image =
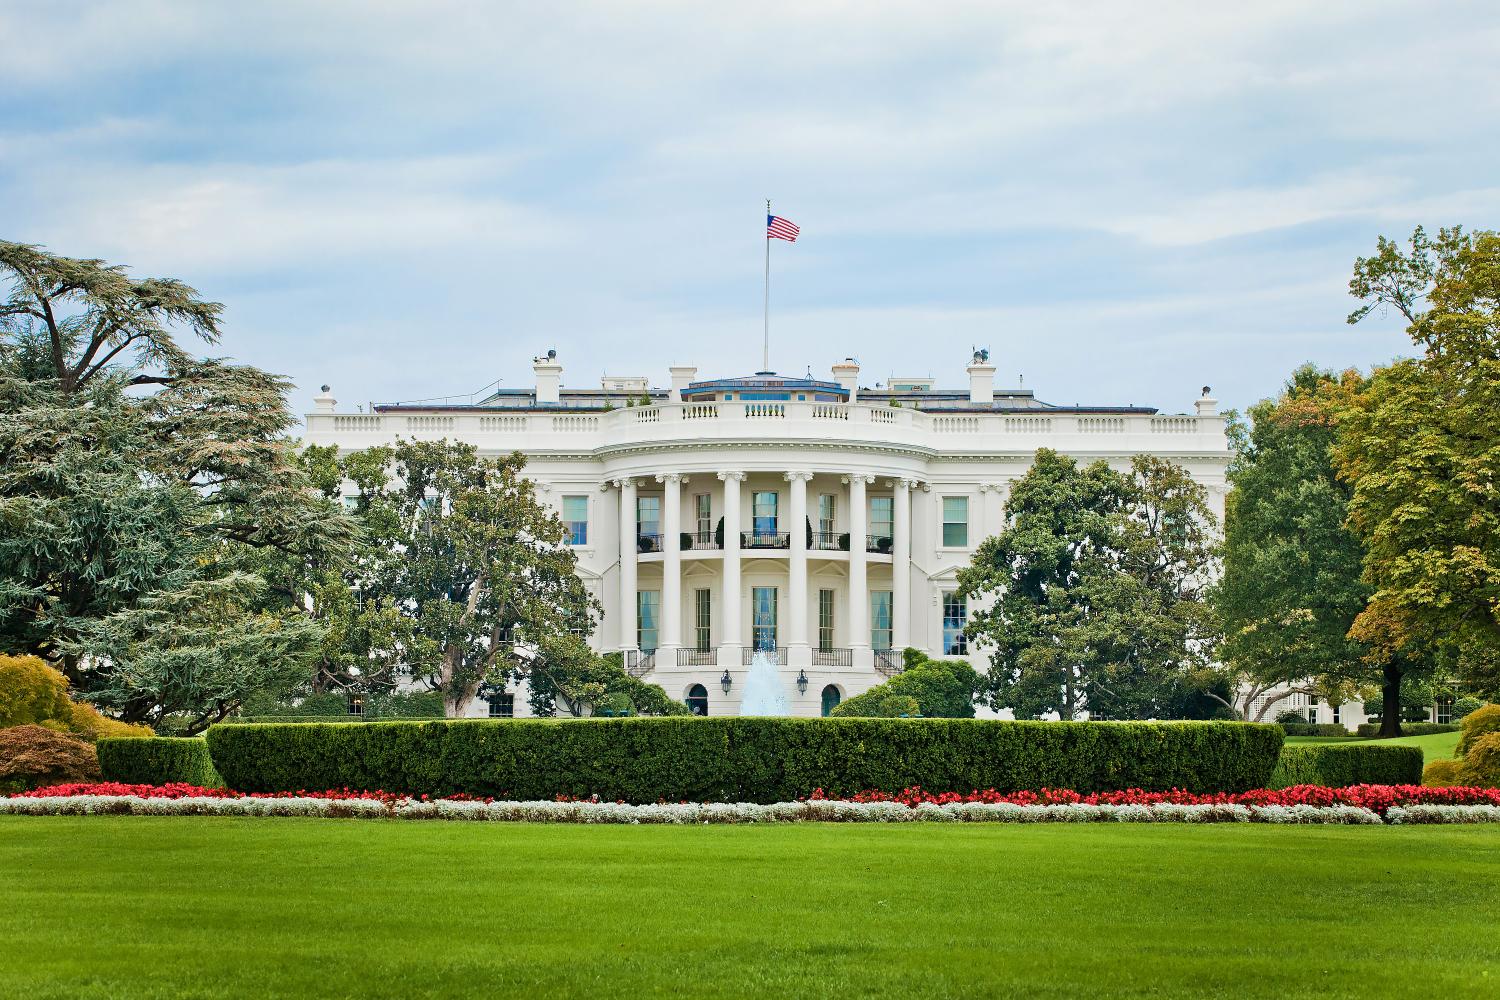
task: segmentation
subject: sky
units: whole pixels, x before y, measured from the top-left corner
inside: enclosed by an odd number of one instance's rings
[[[223,344],[210,352],[291,376],[297,412],[328,382],[344,408],[532,385],[531,358],[556,348],[568,387],[597,386],[600,375],[645,375],[664,386],[669,364],[695,364],[706,379],[760,368],[765,201],[803,228],[799,242],[772,245],[771,367],[823,375],[847,355],[861,360],[864,385],[921,374],[961,387],[972,348],[989,348],[1000,387],[1023,384],[1049,403],[1149,405],[1184,413],[1204,385],[1236,409],[1273,393],[1298,363],[1369,367],[1412,350],[1394,316],[1347,326],[1351,262],[1417,225],[1500,228],[1500,15],[1493,2],[1005,3],[762,2],[758,3],[201,2],[0,0],[0,236],[186,281],[226,307]]]

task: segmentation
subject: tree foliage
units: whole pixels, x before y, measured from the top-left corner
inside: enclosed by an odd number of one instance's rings
[[[1349,520],[1365,542],[1364,580],[1374,590],[1368,606],[1356,619],[1351,633],[1389,659],[1424,647],[1443,657],[1481,693],[1500,694],[1500,427],[1495,416],[1500,410],[1500,233],[1443,229],[1433,239],[1418,227],[1405,248],[1382,237],[1373,256],[1357,259],[1349,290],[1362,304],[1348,318],[1354,324],[1379,309],[1395,310],[1408,323],[1407,330],[1422,356],[1375,371],[1369,388],[1345,414],[1335,458],[1341,476],[1353,486]]]
[[[980,647],[992,649],[986,699],[995,708],[1009,707],[1021,718],[1055,713],[1067,720],[1087,709],[1102,717],[1149,717],[1161,713],[1164,703],[1178,699],[1205,658],[1212,636],[1201,595],[1212,552],[1214,521],[1203,490],[1181,466],[1149,456],[1136,456],[1128,473],[1117,472],[1101,461],[1080,469],[1073,459],[1042,448],[1028,473],[1014,484],[1007,505],[1008,527],[984,542],[958,580],[972,607],[968,632]]]
[[[177,280],[131,278],[119,267],[53,255],[35,247],[0,241],[0,278],[9,292],[0,307],[0,598],[0,647],[35,654],[60,667],[78,693],[130,721],[156,722],[180,712],[191,729],[221,718],[252,691],[280,683],[314,651],[319,633],[300,612],[298,595],[272,593],[257,572],[263,551],[343,559],[356,533],[354,524],[328,498],[317,495],[297,462],[285,378],[217,359],[196,357],[176,341],[178,331],[216,344],[221,308]],[[240,654],[233,671],[207,657],[212,645]]]
[[[830,714],[835,717],[916,717],[971,718],[975,715],[974,698],[981,685],[981,678],[972,666],[965,660],[932,660],[922,657],[895,676],[861,694],[841,702]]]

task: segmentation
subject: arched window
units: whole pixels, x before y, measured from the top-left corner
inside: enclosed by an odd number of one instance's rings
[[[841,692],[835,685],[829,684],[822,690],[821,699],[821,715],[827,718],[833,709],[841,702]]]
[[[708,698],[706,688],[701,684],[694,683],[688,690],[685,701],[688,706],[695,715],[702,716],[708,716]]]

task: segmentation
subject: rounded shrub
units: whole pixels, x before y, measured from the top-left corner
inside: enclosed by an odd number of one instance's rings
[[[1463,757],[1461,771],[1462,783],[1482,787],[1500,787],[1500,732],[1489,732],[1481,735],[1470,745]]]
[[[1422,772],[1422,785],[1434,787],[1445,787],[1463,784],[1462,764],[1459,760],[1440,758],[1427,763]]]
[[[1500,704],[1487,704],[1469,713],[1460,724],[1462,733],[1455,754],[1460,757],[1467,757],[1471,746],[1484,735],[1500,731]]]
[[[29,724],[0,730],[0,793],[9,793],[61,783],[97,781],[101,776],[94,745],[43,726]]]
[[[150,738],[106,738],[99,741],[97,749],[99,765],[105,780],[133,784],[149,784],[156,785],[179,782],[205,787],[219,787],[224,783],[213,767],[206,741],[201,738],[154,737]]]

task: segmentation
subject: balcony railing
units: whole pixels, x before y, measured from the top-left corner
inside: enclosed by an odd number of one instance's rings
[[[683,537],[689,544],[685,545],[685,549],[696,550],[717,550],[722,548],[722,544],[715,531],[700,532],[694,533],[684,533]]]
[[[816,550],[836,551],[841,550],[847,551],[849,547],[849,533],[817,532],[813,534],[812,548]]]
[[[741,547],[745,549],[790,549],[790,535],[786,532],[768,532],[746,531],[741,533]]]
[[[639,678],[651,672],[655,667],[656,651],[642,651],[632,650],[626,652],[625,663],[626,670],[631,676]]]
[[[905,669],[902,654],[899,650],[889,649],[873,651],[875,669],[884,676],[892,677],[900,673]]]
[[[742,665],[747,666],[751,665],[755,654],[761,652],[774,654],[777,664],[785,664],[787,660],[787,648],[778,646],[773,649],[769,648],[758,649],[750,647],[742,648]]]
[[[640,532],[638,536],[637,548],[640,553],[651,553],[663,551],[663,537],[661,533],[650,533]]]
[[[872,534],[867,536],[867,552],[871,552],[883,554],[889,554],[892,550],[893,544],[893,540],[890,535],[880,534]]]
[[[829,648],[825,649],[813,649],[812,654],[812,663],[816,666],[835,666],[848,667],[853,665],[853,654],[851,648]]]
[[[703,650],[683,648],[678,650],[676,663],[680,666],[716,666],[717,658],[716,650],[712,649]]]

